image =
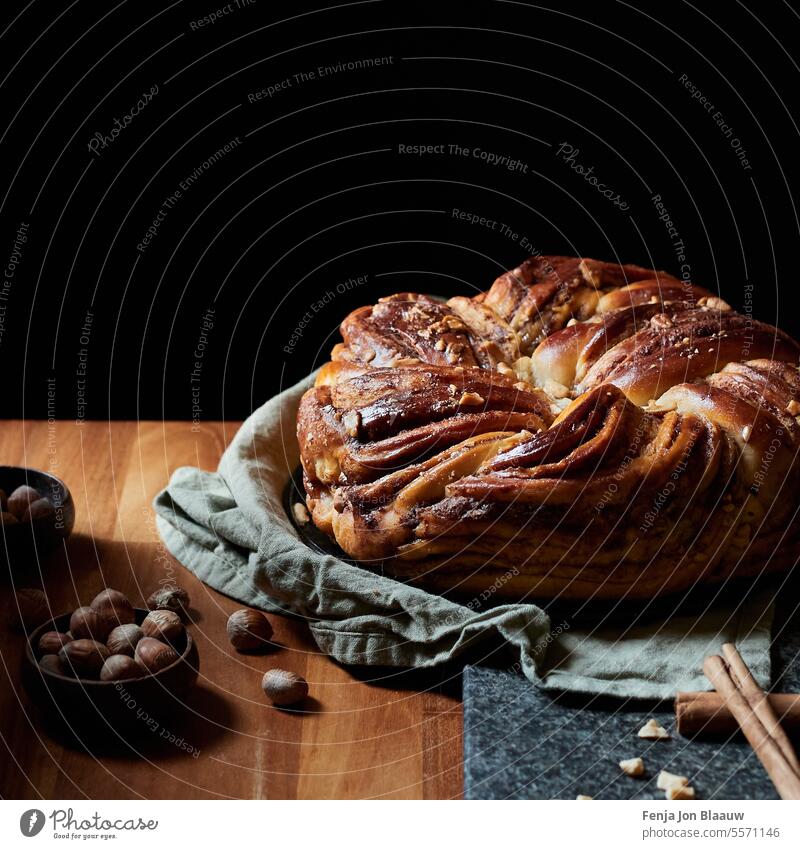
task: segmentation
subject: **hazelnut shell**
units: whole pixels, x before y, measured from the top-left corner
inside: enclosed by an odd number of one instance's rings
[[[226,628],[228,637],[232,646],[240,651],[251,651],[262,650],[268,647],[269,642],[273,635],[273,629],[265,615],[258,611],[250,609],[241,609],[234,612],[228,619]]]
[[[109,631],[120,625],[135,623],[135,612],[132,604],[124,594],[111,588],[101,591],[92,601],[90,607],[107,623]]]
[[[57,655],[63,646],[72,641],[72,637],[64,633],[53,631],[48,631],[41,635],[37,648],[39,654],[43,656],[48,655]]]
[[[27,522],[52,515],[55,510],[48,498],[41,498],[31,503],[23,513],[21,519],[23,522]]]
[[[59,651],[58,656],[69,670],[74,671],[78,677],[96,677],[110,653],[106,646],[94,640],[88,639],[78,639],[68,643]]]
[[[30,504],[41,499],[41,494],[35,489],[27,485],[23,485],[14,490],[8,498],[7,505],[8,512],[11,512],[20,520]]]
[[[112,681],[127,680],[142,677],[143,673],[143,668],[134,658],[126,655],[115,654],[108,657],[102,667],[100,673],[100,681]]]
[[[69,630],[75,639],[93,639],[103,643],[106,641],[111,629],[107,621],[103,618],[91,607],[84,606],[76,609],[70,617]]]
[[[189,610],[190,600],[188,592],[180,586],[166,586],[160,588],[152,593],[147,600],[147,606],[149,610],[170,610],[178,614],[182,619],[186,619]]]
[[[262,688],[269,699],[276,705],[281,706],[294,704],[304,699],[308,694],[308,685],[305,679],[293,672],[280,669],[270,669],[264,675],[262,681]]]
[[[48,672],[63,675],[68,675],[69,671],[65,666],[60,657],[56,654],[44,654],[39,660],[39,667]]]
[[[152,637],[143,637],[137,644],[135,651],[135,659],[148,673],[156,673],[178,660],[178,654],[172,647]]]
[[[107,642],[107,646],[113,655],[126,655],[130,657],[134,657],[135,647],[144,635],[141,627],[133,623],[116,626],[109,635]]]
[[[149,613],[142,623],[141,628],[144,636],[157,639],[175,645],[183,639],[185,630],[180,618],[177,613],[167,610],[157,610]]]

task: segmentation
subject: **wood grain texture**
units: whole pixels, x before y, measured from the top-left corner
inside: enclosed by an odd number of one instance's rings
[[[60,476],[72,491],[77,513],[75,531],[64,547],[41,563],[15,564],[15,586],[44,586],[57,613],[87,602],[105,586],[119,588],[138,606],[160,582],[175,580],[189,591],[192,601],[192,630],[200,651],[200,679],[181,714],[153,730],[145,725],[122,738],[97,718],[98,731],[76,739],[48,727],[21,689],[19,670],[25,639],[0,624],[0,796],[10,798],[454,798],[462,794],[462,758],[460,684],[457,672],[345,668],[319,653],[304,624],[272,615],[278,649],[266,655],[239,655],[229,646],[225,632],[226,617],[240,605],[200,583],[166,552],[158,536],[150,503],[175,468],[189,464],[212,470],[239,423],[207,423],[194,430],[189,422],[85,422],[5,421],[0,426],[0,464],[38,467]],[[260,677],[274,665],[293,670],[308,678],[313,699],[304,715],[270,708],[260,691]],[[13,587],[1,584],[3,610],[9,603]],[[160,735],[175,734],[185,745],[172,743]]]

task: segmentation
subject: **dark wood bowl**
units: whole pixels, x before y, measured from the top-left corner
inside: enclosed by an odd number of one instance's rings
[[[51,515],[24,522],[0,526],[0,533],[4,537],[0,546],[0,563],[5,563],[9,573],[16,578],[28,572],[36,572],[38,561],[71,533],[75,519],[75,508],[69,489],[60,479],[46,472],[24,467],[0,466],[0,486],[9,496],[19,486],[28,485],[50,500],[55,510]]]
[[[199,669],[199,657],[195,642],[188,632],[178,660],[156,673],[132,680],[103,682],[99,680],[80,679],[44,670],[38,665],[36,647],[42,634],[50,630],[67,631],[71,613],[66,613],[42,625],[30,634],[23,662],[23,681],[31,699],[46,718],[54,723],[72,728],[96,728],[100,733],[138,725],[145,729],[152,720],[169,715],[182,706],[186,697],[195,684]],[[136,624],[141,624],[150,611],[136,608]]]

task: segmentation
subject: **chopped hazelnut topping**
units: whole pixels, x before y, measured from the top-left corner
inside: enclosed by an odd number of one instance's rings
[[[793,416],[800,414],[800,403],[796,400],[792,399],[787,406],[786,412]]]
[[[652,740],[663,740],[670,739],[669,733],[661,726],[657,720],[651,718],[638,732],[638,736],[643,739]]]
[[[673,326],[673,323],[669,316],[665,313],[653,315],[650,321],[651,325],[656,327],[665,329]]]
[[[446,359],[451,364],[457,363],[464,349],[464,345],[459,343],[452,343],[446,347]]]
[[[722,311],[727,311],[731,309],[730,305],[725,301],[717,297],[712,296],[699,299],[698,305],[710,309],[714,309]]]
[[[295,502],[292,507],[294,517],[298,524],[304,525],[310,521],[310,515],[305,505],[299,502]]]
[[[343,417],[343,422],[348,434],[352,437],[357,437],[359,432],[359,427],[361,423],[361,418],[360,413],[356,410],[349,410]]]
[[[689,782],[688,778],[671,773],[665,770],[661,770],[657,779],[657,788],[663,790],[667,790],[671,788],[683,787],[688,786]]]
[[[446,344],[443,339],[438,339],[434,345],[434,349],[438,351],[442,351],[446,349]]]
[[[626,774],[633,777],[643,776],[645,769],[643,759],[639,757],[629,759],[620,761],[619,764],[621,770]]]
[[[479,394],[475,392],[464,392],[459,400],[459,405],[468,406],[480,405],[485,403],[484,398]]]
[[[692,800],[696,798],[694,788],[690,786],[681,786],[668,788],[665,793],[665,797],[669,800]]]
[[[552,379],[547,379],[544,386],[545,392],[553,398],[559,399],[568,397],[569,393],[569,388]]]

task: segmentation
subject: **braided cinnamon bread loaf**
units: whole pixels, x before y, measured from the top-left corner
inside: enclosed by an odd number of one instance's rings
[[[695,585],[787,567],[800,548],[796,511],[800,440],[800,346],[785,333],[740,314],[705,290],[651,269],[568,257],[534,257],[497,279],[487,293],[440,302],[420,294],[398,294],[352,312],[341,325],[343,340],[300,403],[298,433],[308,506],[314,520],[350,557],[435,589],[505,596],[647,598]]]

